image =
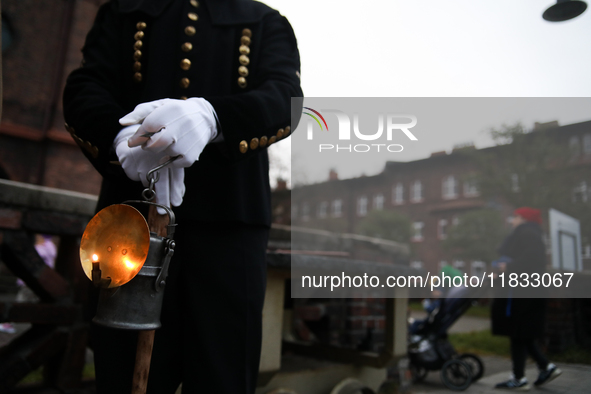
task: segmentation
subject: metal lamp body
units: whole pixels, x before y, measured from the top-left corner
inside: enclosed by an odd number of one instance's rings
[[[136,276],[124,285],[112,288],[101,288],[96,315],[93,320],[94,323],[111,328],[135,330],[154,330],[161,326],[160,317],[164,292],[164,286],[170,260],[174,250],[174,240],[150,233],[150,244],[147,258],[142,268]]]

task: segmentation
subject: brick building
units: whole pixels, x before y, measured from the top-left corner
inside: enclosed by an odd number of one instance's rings
[[[92,24],[98,8],[106,0],[3,0],[2,5],[3,44],[2,55],[3,89],[3,111],[0,126],[0,177],[23,182],[95,194],[100,191],[100,176],[91,166],[64,127],[61,100],[66,76],[81,63],[81,51],[85,37]]]
[[[477,150],[472,146],[458,147],[448,154],[444,151],[433,153],[429,158],[408,162],[387,162],[383,171],[379,175],[340,180],[332,170],[328,181],[296,188],[291,193],[291,212],[289,194],[280,190],[275,192],[274,211],[277,222],[286,223],[290,221],[294,225],[343,232],[354,233],[360,221],[374,210],[393,210],[406,216],[411,221],[411,236],[409,241],[414,247],[409,265],[434,271],[448,263],[470,274],[477,274],[485,270],[490,262],[477,260],[463,261],[441,247],[448,230],[463,213],[482,208],[491,208],[497,210],[505,217],[509,217],[514,207],[498,199],[485,199],[480,193],[476,180],[479,169],[474,157],[482,154],[499,152],[504,147],[495,147]],[[577,164],[566,169],[577,174],[571,189],[563,191],[567,202],[591,204],[591,121],[559,127],[557,121],[546,124],[537,124],[530,138],[535,138],[537,131],[545,130],[546,134],[559,144],[570,147]],[[583,255],[586,268],[591,262],[591,235],[583,233]],[[518,179],[507,179],[508,183],[518,188]]]

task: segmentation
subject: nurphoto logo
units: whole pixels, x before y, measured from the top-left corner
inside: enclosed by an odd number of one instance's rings
[[[329,131],[328,123],[322,113],[326,115],[334,115],[338,123],[338,131],[337,135],[339,141],[382,141],[389,142],[393,140],[395,136],[404,134],[410,140],[415,142],[419,139],[409,130],[417,125],[417,116],[409,114],[377,114],[377,131],[370,133],[362,133],[359,124],[359,114],[353,112],[353,126],[351,129],[351,123],[350,116],[343,111],[335,109],[322,109],[321,112],[309,107],[304,107],[303,114],[307,115],[312,119],[308,119],[307,126],[307,140],[314,140],[314,129],[320,129],[320,131]],[[329,152],[333,152],[337,153],[344,152],[354,152],[363,153],[373,151],[377,152],[386,151],[394,153],[402,152],[404,148],[401,144],[379,143],[342,144],[326,143],[319,143],[318,148],[320,153]]]

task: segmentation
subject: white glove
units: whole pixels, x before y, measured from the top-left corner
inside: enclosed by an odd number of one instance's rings
[[[189,167],[198,159],[205,146],[217,136],[216,116],[215,111],[210,103],[202,98],[191,98],[187,100],[165,99],[140,104],[130,113],[120,119],[120,125],[130,125],[142,123],[138,130],[129,140],[129,146],[133,147],[141,145],[144,150],[154,153],[164,153],[170,157],[181,156],[171,164],[175,167]]]
[[[128,147],[128,139],[136,133],[140,125],[133,125],[124,128],[119,132],[114,141],[115,150],[121,164],[127,176],[134,181],[141,181],[146,188],[149,184],[146,177],[148,172],[154,168],[170,159],[170,157],[164,153],[155,154],[141,149],[141,147]],[[159,179],[155,186],[156,198],[157,203],[170,207],[171,205],[178,206],[182,203],[185,191],[184,178],[184,168],[172,168],[170,165],[158,171]],[[163,215],[167,212],[163,209],[158,207],[158,213]]]

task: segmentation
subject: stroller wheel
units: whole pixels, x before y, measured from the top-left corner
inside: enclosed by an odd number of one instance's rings
[[[451,390],[462,391],[469,387],[472,381],[471,369],[467,363],[458,359],[451,359],[444,363],[441,370],[441,379],[445,386]]]
[[[484,372],[484,366],[480,358],[473,354],[470,353],[460,354],[459,359],[465,362],[470,368],[472,376],[472,382],[479,380],[483,376]]]
[[[428,370],[424,368],[411,363],[409,367],[411,375],[412,382],[415,383],[423,381],[426,376],[428,372]]]

